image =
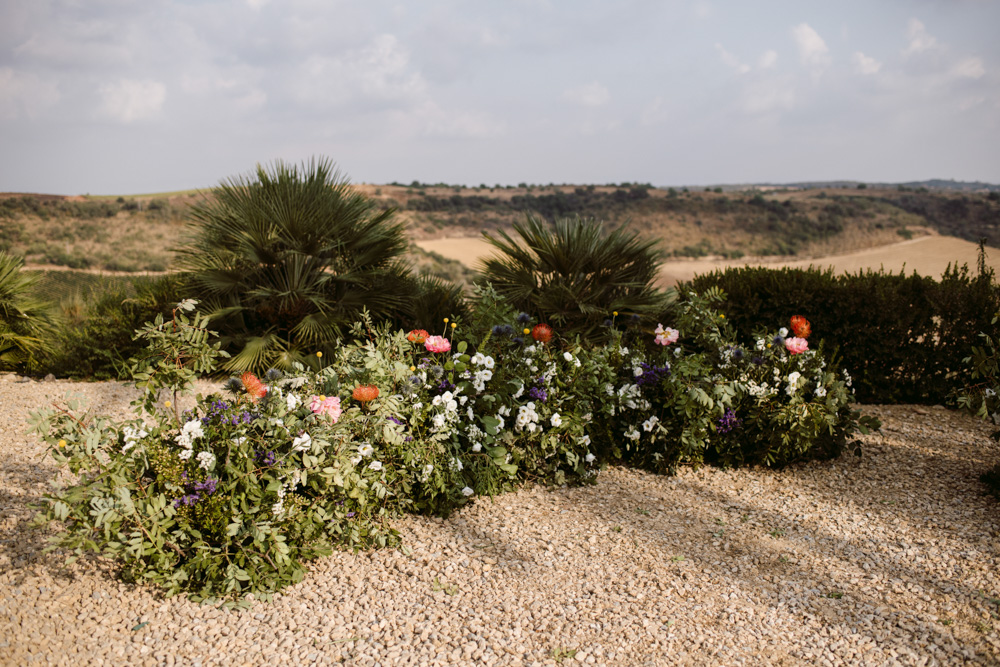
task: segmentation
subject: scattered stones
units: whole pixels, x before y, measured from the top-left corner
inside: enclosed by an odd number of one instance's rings
[[[314,562],[304,581],[277,594],[273,603],[233,612],[162,597],[158,590],[120,582],[113,562],[87,557],[64,569],[59,554],[43,554],[44,535],[26,525],[52,478],[69,479],[44,455],[44,445],[25,432],[28,412],[69,392],[86,394],[99,412],[128,418],[134,389],[121,383],[61,383],[0,384],[0,664],[268,664],[284,659],[315,664],[663,665],[710,664],[840,665],[995,664],[1000,660],[1000,525],[997,503],[983,493],[977,477],[1000,459],[1000,447],[987,437],[992,427],[949,411],[908,406],[866,406],[886,423],[883,433],[862,438],[864,454],[770,470],[683,469],[675,478],[624,469],[605,470],[592,487],[549,490],[532,486],[494,500],[482,499],[447,519],[408,516],[398,522],[405,548],[333,555]]]

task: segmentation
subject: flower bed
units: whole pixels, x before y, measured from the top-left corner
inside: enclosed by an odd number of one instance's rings
[[[134,375],[146,393],[136,404],[137,418],[124,423],[78,417],[73,406],[38,411],[32,419],[57,460],[79,475],[77,484],[49,496],[44,515],[65,525],[56,542],[79,553],[91,549],[120,560],[128,576],[203,600],[226,598],[233,605],[250,593],[261,599],[302,578],[308,560],[340,548],[383,546],[398,540],[389,522],[402,512],[447,513],[479,496],[499,494],[526,480],[558,485],[593,482],[603,464],[619,461],[661,472],[699,463],[783,465],[802,457],[837,454],[853,433],[879,424],[850,410],[850,379],[828,367],[820,352],[808,349],[809,323],[793,319],[794,336],[762,333],[748,349],[738,346],[713,304],[719,295],[687,295],[672,325],[647,332],[633,322],[625,332],[614,332],[612,344],[590,348],[560,339],[552,327],[523,313],[517,316],[487,288],[468,327],[447,321],[441,336],[422,331],[391,332],[364,319],[353,330],[356,343],[340,346],[331,360],[317,354],[313,367],[229,379],[225,392],[198,398],[194,410],[178,414],[175,397],[199,373],[210,372],[221,353],[191,301],[179,304],[172,321],[150,323],[140,334],[149,341],[149,355],[135,362]]]

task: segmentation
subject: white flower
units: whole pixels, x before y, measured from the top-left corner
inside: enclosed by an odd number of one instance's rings
[[[588,452],[585,457],[585,462],[587,463],[591,463],[596,460],[596,456],[593,454]]]
[[[180,459],[185,460],[190,459],[193,454],[193,449],[182,449],[178,455]]]
[[[311,437],[307,432],[304,432],[294,439],[292,449],[295,451],[301,452],[308,451],[311,447],[312,442]]]
[[[628,438],[634,440],[638,440],[640,437],[640,433],[633,425],[624,435]]]
[[[626,347],[621,347],[620,350],[621,355],[625,356],[629,354],[629,349]]]
[[[569,352],[564,352],[563,357],[566,361],[571,362],[575,359],[574,358],[573,355]]]
[[[641,367],[633,367],[633,373],[634,377],[639,377],[639,376],[643,375],[644,371]]]
[[[301,399],[297,396],[295,394],[289,393],[286,398],[286,405],[288,411],[292,411],[301,404]]]
[[[682,353],[682,348],[678,347],[677,346],[674,350],[674,355],[675,357],[679,357]]]
[[[428,479],[434,468],[433,464],[428,464],[424,466],[423,471],[420,477],[420,482],[426,482]]]
[[[486,357],[481,353],[477,352],[470,360],[472,364],[479,365],[483,363]]]
[[[349,458],[352,464],[353,465],[357,465],[362,460],[362,456],[353,456]]]
[[[126,452],[130,449],[140,440],[149,434],[143,429],[136,430],[129,426],[123,428],[124,434],[124,444],[121,451]]]
[[[364,457],[368,457],[372,455],[374,451],[373,446],[370,444],[366,443],[359,446],[358,451],[359,454]]]
[[[464,496],[469,497],[473,495],[474,494],[474,490],[467,486],[463,488],[461,492]]]
[[[788,329],[783,327],[779,329],[779,335],[783,338],[787,337],[788,333]]]
[[[380,471],[384,465],[379,461],[375,460],[370,463],[367,467],[374,471]]]
[[[535,345],[530,345],[524,349],[525,353],[529,354],[533,354],[537,350],[536,349]]]
[[[186,299],[179,302],[176,306],[176,308],[183,311],[190,311],[194,310],[198,302],[197,300],[193,299]]]
[[[589,435],[586,434],[578,438],[578,442],[583,445],[585,446],[589,446],[591,442],[591,439]]]
[[[450,465],[453,470],[461,471],[465,468],[461,460],[457,458],[453,458]]]
[[[764,340],[762,339],[758,339],[755,346],[757,351],[763,351],[765,348],[766,344]]]
[[[499,423],[497,430],[499,431],[503,429],[505,424],[505,420],[503,416],[499,413],[495,416]]]
[[[523,393],[525,384],[524,386],[523,382],[519,387],[517,391],[513,396],[514,399],[519,398]]]
[[[818,386],[815,391],[816,396],[821,398],[826,396],[827,392],[826,388],[822,386]]]
[[[495,359],[491,356],[487,356],[484,361],[483,365],[488,369],[492,370],[495,365]]]
[[[472,451],[477,453],[481,451],[482,447],[481,443],[477,442],[475,442],[472,447]]]
[[[643,425],[643,429],[647,432],[651,432],[659,420],[656,416],[652,416],[644,422]]]
[[[245,436],[241,436],[234,439],[234,443],[238,446],[240,446],[245,442],[247,438]]]
[[[275,503],[272,507],[272,513],[275,517],[280,519],[283,516],[284,512],[283,502],[279,500],[279,501]]]
[[[196,458],[201,468],[208,470],[214,465],[216,458],[212,452],[204,451],[198,454]]]
[[[440,429],[444,426],[445,422],[445,415],[439,413],[432,418],[432,422],[435,428]]]
[[[467,409],[467,417],[470,421],[474,419],[474,412],[471,406],[470,405]]]
[[[562,422],[561,416],[557,413],[554,413],[551,417],[550,422],[553,427],[557,427],[561,426]]]

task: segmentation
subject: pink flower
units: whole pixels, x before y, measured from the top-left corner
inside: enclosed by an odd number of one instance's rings
[[[655,330],[656,336],[654,340],[654,343],[665,346],[676,342],[679,338],[679,331],[669,327],[665,328],[659,323]]]
[[[424,343],[425,348],[429,351],[434,353],[447,352],[451,349],[451,342],[442,336],[429,336]]]
[[[793,354],[799,354],[808,350],[808,343],[806,339],[797,337],[785,338],[784,344],[789,353]]]
[[[315,395],[310,398],[310,408],[312,412],[318,415],[326,415],[331,417],[333,423],[337,422],[342,412],[339,397],[330,397]]]

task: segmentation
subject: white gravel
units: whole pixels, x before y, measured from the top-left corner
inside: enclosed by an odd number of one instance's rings
[[[864,438],[864,456],[798,465],[784,471],[685,469],[672,479],[624,469],[605,470],[595,487],[549,490],[533,487],[492,500],[483,499],[446,520],[410,516],[397,523],[406,545],[401,549],[339,554],[315,562],[305,580],[276,596],[275,602],[233,612],[162,597],[156,590],[118,583],[112,562],[94,559],[61,570],[62,556],[42,553],[45,535],[25,525],[57,469],[36,438],[25,434],[26,413],[73,390],[87,394],[103,413],[127,414],[132,387],[116,383],[18,382],[10,374],[0,379],[0,665],[255,665],[275,662],[374,665],[475,664],[740,665],[1000,664],[997,503],[983,492],[977,476],[1000,459],[1000,448],[988,438],[989,426],[940,408],[868,406],[886,422],[883,434]]]

